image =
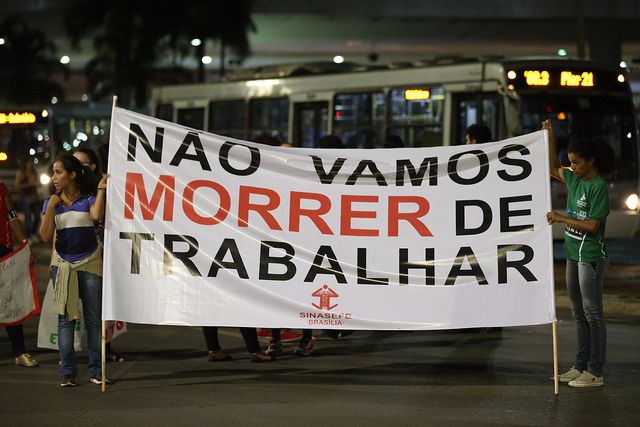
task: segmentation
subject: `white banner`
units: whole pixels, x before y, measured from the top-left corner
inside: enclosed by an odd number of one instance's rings
[[[40,313],[40,306],[34,273],[30,265],[31,250],[26,242],[13,252],[0,259],[0,326],[16,325],[22,323],[35,314]]]
[[[151,324],[363,329],[431,329],[540,324],[555,321],[551,230],[544,217],[550,206],[546,137],[543,131],[490,144],[445,147],[365,150],[328,150],[272,147],[218,136],[115,108],[113,113],[110,147],[103,306],[104,318]]]

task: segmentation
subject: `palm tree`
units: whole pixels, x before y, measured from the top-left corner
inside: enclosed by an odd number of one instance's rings
[[[63,89],[50,77],[58,73],[68,74],[68,69],[59,62],[55,56],[56,46],[39,31],[30,29],[25,22],[17,18],[7,18],[0,26],[0,32],[5,40],[4,44],[0,46],[0,99],[16,105],[24,105],[48,103],[54,95],[60,99],[63,95]]]
[[[92,95],[97,98],[116,93],[124,105],[141,108],[147,104],[149,84],[157,80],[158,65],[166,58],[170,58],[175,73],[173,80],[180,80],[184,75],[175,63],[187,52],[189,40],[194,37],[219,39],[242,55],[246,55],[249,50],[246,32],[253,27],[250,17],[250,0],[238,0],[234,2],[195,0],[184,0],[177,5],[174,1],[158,0],[152,3],[139,0],[115,0],[108,2],[98,2],[86,0],[78,0],[66,18],[66,26],[73,43],[78,44],[82,38],[94,36],[95,57],[88,63],[86,70]]]
[[[144,2],[120,0],[108,2],[97,2],[82,0],[75,3],[66,18],[66,27],[73,44],[77,46],[83,38],[93,36],[95,56],[89,61],[86,67],[89,89],[94,98],[101,98],[116,93],[123,105],[143,107],[146,101],[146,88],[144,82],[147,76],[152,74],[156,57],[157,27],[153,22],[152,12],[143,7]]]
[[[247,35],[249,31],[255,31],[255,27],[251,18],[251,0],[221,1],[212,2],[204,0],[194,0],[189,2],[190,6],[187,10],[186,26],[182,29],[185,34],[199,38],[204,42],[200,46],[201,49],[196,49],[196,59],[199,65],[198,80],[203,82],[205,77],[203,64],[200,60],[203,55],[204,43],[208,39],[220,41],[220,76],[224,75],[225,66],[224,61],[226,48],[228,47],[235,51],[239,58],[245,58],[251,52]]]

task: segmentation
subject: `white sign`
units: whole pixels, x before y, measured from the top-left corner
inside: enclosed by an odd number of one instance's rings
[[[10,254],[4,257],[0,261],[0,326],[16,325],[22,323],[35,314],[40,313],[40,306],[37,291],[36,283],[33,271],[30,267],[30,261],[31,251],[27,243],[23,243],[20,247]]]
[[[39,320],[37,344],[38,348],[45,348],[54,350],[58,350],[58,319],[59,315],[54,311],[54,288],[51,280],[49,280],[43,302]],[[81,299],[79,302],[79,320],[75,321],[74,338],[74,349],[77,351],[84,351],[87,347],[86,330]],[[108,321],[105,325],[106,337],[106,342],[110,342],[117,337],[127,331],[127,326],[125,322],[119,321]]]
[[[495,143],[449,147],[361,150],[357,149],[331,150],[272,147],[218,136],[115,108],[113,113],[110,148],[103,307],[104,318],[151,324],[363,329],[432,329],[539,324],[555,321],[551,230],[544,217],[550,206],[546,135],[539,132]]]

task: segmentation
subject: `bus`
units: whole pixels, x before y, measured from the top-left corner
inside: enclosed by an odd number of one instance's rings
[[[62,152],[84,147],[95,149],[102,144],[107,143],[110,123],[111,105],[91,102],[75,103],[65,103],[61,102],[53,105],[24,107],[20,108],[15,107],[0,109],[0,178],[7,186],[18,201],[18,195],[14,185],[14,180],[19,166],[24,162],[33,162],[39,174],[42,187],[38,190],[41,198],[48,196],[52,161]]]
[[[265,133],[298,147],[313,147],[318,139],[327,134],[339,136],[348,148],[373,148],[382,146],[387,135],[398,135],[408,147],[425,147],[463,144],[466,127],[475,123],[485,124],[490,128],[495,141],[539,130],[543,119],[552,118],[560,161],[566,164],[566,147],[571,138],[603,138],[615,150],[617,175],[610,181],[611,211],[606,231],[608,237],[636,237],[639,229],[639,161],[638,138],[628,73],[624,69],[586,61],[551,59],[492,59],[426,63],[413,66],[363,67],[351,66],[344,70],[312,64],[243,71],[245,75],[226,82],[156,87],[152,91],[152,111],[155,117],[187,126],[238,139],[253,139]],[[565,186],[554,182],[552,186],[552,207],[560,211],[565,209]],[[554,239],[562,236],[563,230],[558,225],[554,229]]]

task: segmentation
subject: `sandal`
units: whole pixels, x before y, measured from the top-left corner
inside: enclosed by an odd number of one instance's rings
[[[208,354],[208,361],[211,362],[219,362],[228,361],[232,360],[232,357],[224,352],[225,351],[218,350],[220,351],[209,351]]]
[[[259,352],[249,354],[249,361],[253,363],[257,363],[270,362],[275,360],[275,355],[273,354],[267,354],[263,351],[259,351]]]

